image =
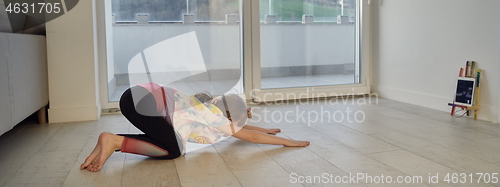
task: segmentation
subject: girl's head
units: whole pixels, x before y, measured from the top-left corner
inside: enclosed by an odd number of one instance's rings
[[[233,123],[234,124],[238,126],[244,126],[248,119],[247,108],[246,102],[239,95],[235,94],[228,94],[223,96],[225,97],[223,98],[222,96],[216,98],[216,101],[214,105],[221,110],[224,115],[225,116],[229,118],[227,111],[229,111],[229,114]],[[226,104],[224,104],[224,99],[225,99]]]
[[[246,103],[243,98],[236,94],[228,94],[224,95],[224,98],[221,96],[215,98],[210,94],[206,92],[202,92],[194,95],[201,103],[209,103],[214,100],[213,104],[221,110],[225,117],[229,117],[233,124],[239,127],[243,127],[246,123],[248,119],[248,113]],[[229,111],[230,117],[228,116],[227,111]],[[225,99],[226,104],[223,103]],[[227,110],[226,107],[224,107],[227,106]]]
[[[248,119],[248,116],[246,102],[239,95],[235,94],[226,94],[228,95],[224,95],[224,99],[222,96],[216,97],[216,102],[213,104],[217,107],[223,112],[224,116],[228,117],[227,112],[225,111],[229,111],[231,120],[233,124],[239,127],[243,127],[246,123]],[[225,98],[225,103],[227,104],[224,104],[224,100]],[[225,106],[227,106],[227,110],[226,108]]]

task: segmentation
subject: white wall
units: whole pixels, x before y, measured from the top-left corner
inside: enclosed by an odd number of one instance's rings
[[[84,1],[79,1],[78,5],[64,15],[47,23],[47,42],[49,85],[49,99],[50,103],[49,116],[50,123],[75,121],[96,120],[100,117],[100,108],[98,76],[97,44],[94,0],[86,0]]]
[[[454,94],[459,68],[465,66],[465,62],[469,60],[475,60],[483,71],[481,82],[481,94],[479,118],[483,120],[498,122],[499,108],[500,60],[500,0],[484,0],[480,1],[458,0],[374,0],[371,5],[374,9],[373,17],[374,25],[374,61],[373,65],[374,91],[386,98],[423,106],[444,111],[450,111],[447,103],[452,101]]]

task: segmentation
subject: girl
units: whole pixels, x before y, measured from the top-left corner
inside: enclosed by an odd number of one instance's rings
[[[95,172],[99,171],[113,152],[117,151],[148,156],[163,159],[173,159],[185,154],[186,142],[209,144],[217,143],[223,137],[231,136],[253,143],[257,143],[301,147],[309,146],[310,142],[306,141],[299,141],[273,136],[281,131],[277,129],[267,129],[246,125],[246,121],[251,116],[251,112],[242,98],[234,94],[213,98],[209,93],[201,93],[189,96],[173,88],[159,85],[155,83],[148,83],[129,88],[122,96],[119,103],[123,115],[136,127],[145,134],[115,134],[104,132],[100,134],[97,144],[80,168]]]

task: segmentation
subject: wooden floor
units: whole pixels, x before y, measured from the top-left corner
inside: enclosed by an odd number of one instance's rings
[[[317,102],[290,103],[283,105],[253,105],[254,117],[250,124],[266,127],[277,127],[283,131],[277,136],[311,141],[311,146],[304,148],[291,148],[280,146],[248,143],[234,138],[228,138],[214,145],[203,146],[190,144],[186,155],[173,160],[157,160],[142,156],[120,153],[114,153],[100,172],[92,173],[78,168],[92,150],[100,133],[104,131],[115,133],[140,133],[122,115],[104,115],[99,121],[40,125],[29,119],[9,132],[0,137],[0,186],[143,186],[337,186],[500,186],[498,179],[500,171],[500,125],[481,121],[474,121],[469,118],[454,118],[443,112],[383,99],[367,104],[357,98],[338,103],[331,100],[327,103]],[[438,175],[438,183],[430,183],[428,178]],[[407,181],[410,184],[397,184],[398,176]],[[450,183],[444,181],[449,174]],[[390,175],[393,183],[387,184]],[[453,180],[458,183],[464,182],[467,184],[453,184]],[[475,173],[485,173],[482,177]],[[463,172],[467,177],[461,178]],[[483,180],[489,180],[489,185]]]

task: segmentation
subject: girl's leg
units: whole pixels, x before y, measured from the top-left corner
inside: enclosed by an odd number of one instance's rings
[[[161,145],[149,137],[143,134],[118,134],[119,136],[123,136],[124,138],[123,142],[120,148],[120,152],[126,153],[137,154],[151,157],[167,159],[173,159],[173,153],[171,156],[169,153],[166,149],[158,146],[156,145]]]
[[[135,86],[126,91],[122,96],[120,102],[120,106],[122,113],[131,123],[145,134],[139,135],[121,135],[125,137],[124,144],[121,149],[122,152],[125,152],[149,156],[166,159],[171,159],[179,157],[181,155],[177,141],[176,135],[173,126],[166,121],[164,117],[158,114],[156,106],[156,101],[153,95],[149,93],[149,91],[144,88],[139,86]],[[139,100],[135,107],[132,94],[143,95],[145,96]],[[142,114],[151,114],[146,116]],[[138,111],[141,111],[141,114]]]
[[[145,116],[138,113],[134,104],[132,97],[132,90],[145,95],[138,103],[136,107],[142,110],[151,110],[150,112],[156,112],[156,101],[152,95],[144,92],[149,92],[145,89],[137,86],[126,91],[122,96],[120,102],[120,106],[123,114],[132,124],[145,133],[145,134],[136,135],[138,134],[117,135],[105,132],[100,135],[96,146],[92,152],[87,158],[80,168],[95,172],[100,170],[106,161],[114,151],[119,150],[130,153],[144,155],[158,158],[171,159],[179,157],[181,154],[177,143],[177,139],[173,127],[160,115]]]

